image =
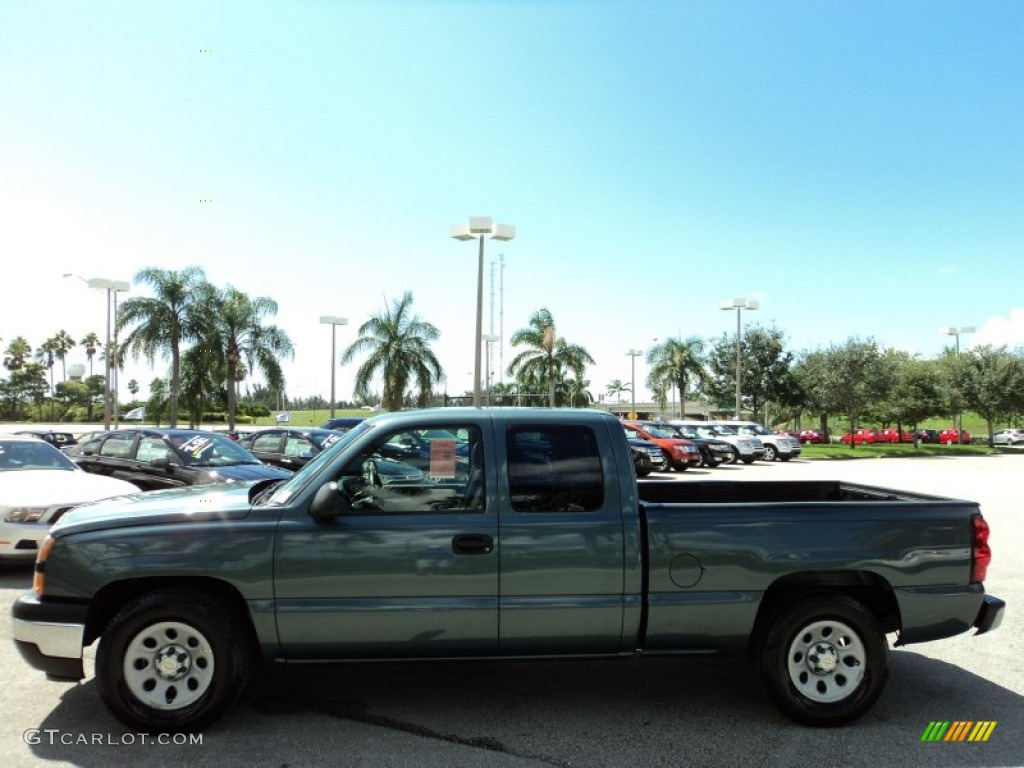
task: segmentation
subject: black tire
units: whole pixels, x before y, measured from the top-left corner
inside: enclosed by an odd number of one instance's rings
[[[741,459],[743,463],[748,465],[753,463],[756,459],[753,457],[744,457]]]
[[[737,464],[740,459],[740,454],[737,448],[733,447],[733,453],[732,458],[729,463],[732,464]]]
[[[793,457],[793,455],[792,454],[788,455],[782,455],[780,454],[778,458],[782,462],[786,462],[790,461]]]
[[[872,706],[881,694],[888,677],[888,648],[885,637],[872,614],[861,604],[841,594],[822,594],[804,599],[783,610],[771,624],[759,650],[762,679],[771,697],[787,716],[802,724],[816,726],[838,726],[859,718]]]
[[[219,718],[236,700],[247,684],[252,662],[250,632],[235,610],[219,600],[190,591],[167,589],[144,594],[131,601],[117,613],[102,636],[96,658],[96,677],[100,695],[113,714],[127,726],[143,732],[171,733],[197,731]]]
[[[774,462],[778,457],[778,452],[774,445],[766,444],[764,447],[764,460],[768,462]]]
[[[679,472],[685,472],[689,467],[689,463],[685,461],[674,464],[674,469]]]
[[[645,477],[650,474],[651,470],[647,469],[637,469],[635,474],[639,477]]]

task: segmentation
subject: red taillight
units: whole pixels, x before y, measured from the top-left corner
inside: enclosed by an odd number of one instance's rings
[[[972,519],[973,532],[972,551],[971,583],[980,583],[985,580],[992,557],[991,549],[988,543],[990,530],[988,525],[981,515],[974,515]]]

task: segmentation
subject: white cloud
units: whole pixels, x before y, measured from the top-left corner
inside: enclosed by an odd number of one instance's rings
[[[987,319],[975,335],[971,338],[969,346],[977,346],[990,345],[997,347],[1005,345],[1011,348],[1024,345],[1024,308],[1011,309],[1008,317],[1000,316],[994,316]]]

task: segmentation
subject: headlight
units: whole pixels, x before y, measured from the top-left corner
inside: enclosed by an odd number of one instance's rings
[[[5,522],[14,523],[27,523],[38,522],[45,513],[47,508],[45,507],[10,507],[7,511],[4,517]]]

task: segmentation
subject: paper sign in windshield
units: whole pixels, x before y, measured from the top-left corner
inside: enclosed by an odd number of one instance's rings
[[[434,439],[430,441],[430,463],[429,474],[434,477],[454,479],[456,463],[456,440]]]

